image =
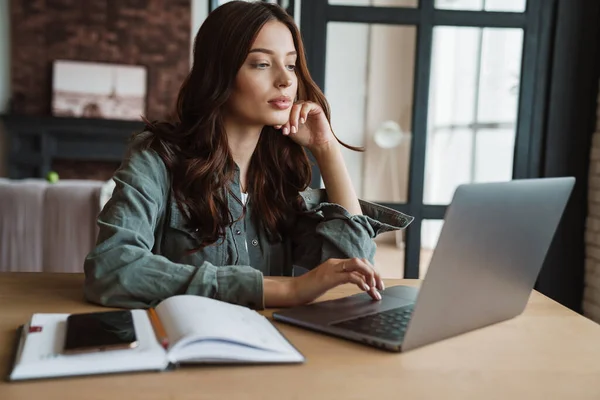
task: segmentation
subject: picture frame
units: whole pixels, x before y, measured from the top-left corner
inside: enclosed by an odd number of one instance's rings
[[[69,60],[55,60],[53,64],[52,77],[52,115],[62,117],[113,119],[120,120],[139,120],[146,113],[147,93],[147,70],[145,66]]]

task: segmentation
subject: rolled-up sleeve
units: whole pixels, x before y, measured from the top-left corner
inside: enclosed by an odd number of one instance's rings
[[[405,229],[413,221],[413,217],[377,204],[361,200],[359,200],[363,215],[352,215],[342,206],[334,203],[322,202],[298,216],[292,235],[293,265],[308,269],[313,268],[331,258],[365,258],[373,263],[376,250],[376,245],[373,239],[381,233]]]
[[[88,301],[108,306],[131,308],[142,308],[154,306],[164,299],[177,294],[191,294],[215,298],[224,301],[259,309],[264,308],[263,295],[263,277],[261,272],[249,266],[216,266],[205,260],[201,265],[189,265],[172,262],[164,256],[153,253],[156,226],[163,217],[169,193],[168,175],[164,164],[157,154],[151,150],[129,152],[113,178],[116,184],[111,198],[106,204],[98,218],[99,233],[95,248],[89,253],[84,262],[85,280],[84,292]]]

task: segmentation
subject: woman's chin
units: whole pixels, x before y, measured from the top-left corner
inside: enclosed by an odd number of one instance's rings
[[[270,116],[265,116],[268,121],[267,125],[275,126],[278,125],[282,125],[286,124],[289,120],[290,116],[290,110],[283,110],[279,111],[272,112]]]
[[[269,120],[269,121],[265,123],[265,125],[274,127],[279,126],[286,124],[289,120],[287,119],[283,120],[279,119],[275,120]]]

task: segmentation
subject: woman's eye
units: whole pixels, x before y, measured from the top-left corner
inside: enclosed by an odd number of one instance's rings
[[[296,66],[294,65],[289,65],[287,66],[288,70],[293,71],[295,70]]]
[[[258,63],[254,65],[256,66],[254,67],[261,69],[267,68],[270,65],[266,63]]]

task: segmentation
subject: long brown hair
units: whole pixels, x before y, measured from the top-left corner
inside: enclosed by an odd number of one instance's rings
[[[146,122],[146,130],[152,133],[145,142],[146,147],[155,150],[164,162],[170,175],[173,194],[181,211],[187,216],[189,228],[198,228],[200,244],[193,252],[216,242],[225,236],[225,230],[233,221],[227,202],[226,190],[235,173],[235,164],[229,149],[221,112],[231,93],[237,73],[243,64],[258,33],[265,23],[276,19],[286,25],[292,34],[297,53],[298,100],[310,100],[320,105],[330,121],[330,110],[327,100],[308,72],[301,35],[293,19],[279,6],[262,2],[231,1],[219,7],[209,14],[199,30],[194,42],[193,67],[181,86],[177,101],[174,122]],[[311,180],[311,165],[303,147],[269,126],[264,126],[256,148],[251,158],[247,179],[252,202],[253,218],[266,230],[270,240],[281,240],[302,203],[299,193],[307,188]],[[354,150],[363,150],[345,144],[340,141],[342,145]]]

